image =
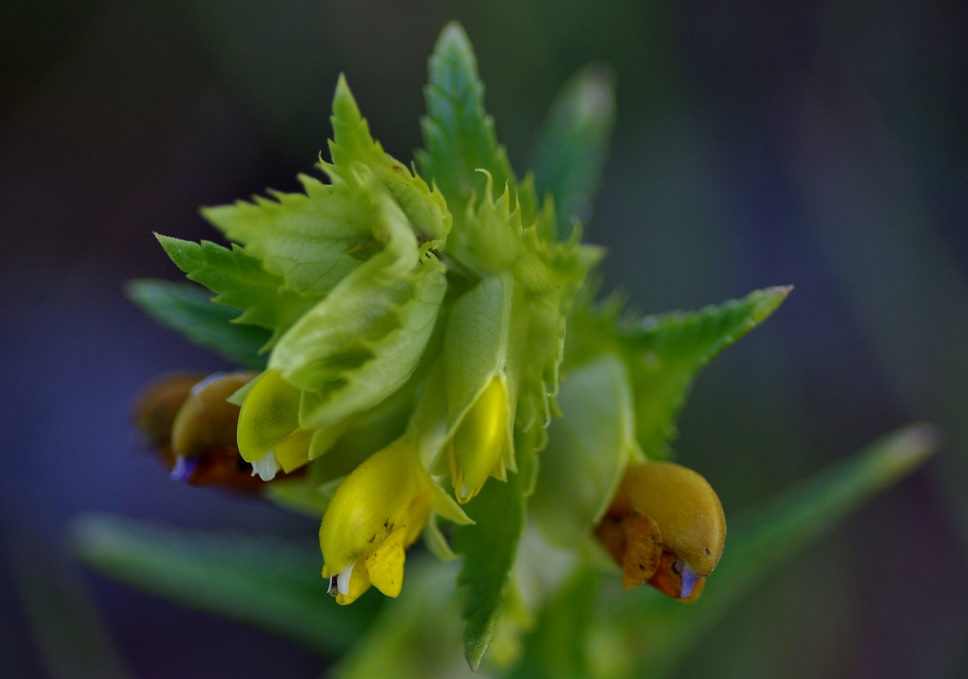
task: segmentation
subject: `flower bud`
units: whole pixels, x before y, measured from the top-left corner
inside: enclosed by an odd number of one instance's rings
[[[251,478],[251,467],[240,457],[236,442],[239,407],[226,400],[252,378],[252,373],[235,372],[210,375],[179,374],[161,378],[148,386],[139,397],[134,408],[136,422],[150,445],[156,449],[158,455],[170,468],[172,478],[196,485],[214,484],[238,490],[253,492],[261,488],[262,480]]]
[[[228,402],[228,398],[253,378],[252,373],[243,372],[213,374],[193,386],[188,397],[176,415],[172,427],[171,445],[175,454],[186,458],[195,457],[214,448],[225,448],[236,449],[236,432],[239,416],[239,406]]]
[[[630,588],[646,582],[673,598],[693,602],[700,594],[706,578],[716,566],[723,550],[726,533],[725,517],[718,497],[706,480],[696,472],[677,464],[665,462],[649,462],[629,465],[605,516],[596,529],[596,536],[622,570],[624,587]]]
[[[172,429],[176,415],[188,397],[193,387],[205,378],[205,374],[189,373],[176,373],[166,375],[154,380],[143,388],[136,398],[132,411],[132,417],[146,444],[156,448],[167,448],[170,444]],[[169,456],[174,457],[168,447]]]
[[[301,391],[286,380],[278,370],[268,370],[261,375],[246,395],[239,416],[237,440],[241,456],[253,465],[254,472],[264,480],[272,480],[280,467],[287,473],[307,463],[313,430],[299,428],[299,412]]]
[[[500,376],[496,375],[484,389],[462,419],[448,445],[448,454],[452,482],[458,501],[464,504],[478,494],[488,478],[492,476],[501,480],[506,479],[507,456],[510,448],[509,418],[510,414],[506,389]]]

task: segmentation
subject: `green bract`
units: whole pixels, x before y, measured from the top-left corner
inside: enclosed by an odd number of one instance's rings
[[[770,288],[694,313],[638,317],[626,313],[615,296],[598,303],[588,279],[603,250],[582,243],[580,218],[587,215],[602,166],[613,114],[611,79],[600,71],[586,69],[565,88],[536,147],[539,176],[518,180],[486,114],[474,55],[461,27],[446,26],[430,60],[423,148],[412,167],[391,158],[373,138],[343,77],[335,89],[329,159],[318,162],[326,180],[300,175],[303,191],[206,209],[202,213],[229,241],[229,246],[157,236],[164,250],[187,277],[212,291],[155,281],[137,281],[129,288],[132,298],[165,324],[261,373],[229,398],[239,406],[235,449],[219,450],[265,480],[264,497],[319,518],[325,577],[340,603],[351,603],[372,585],[389,596],[403,595],[340,671],[347,676],[371,676],[383,657],[397,669],[409,666],[398,657],[407,644],[439,647],[435,627],[461,616],[466,663],[476,672],[494,640],[493,670],[517,663],[517,676],[540,676],[561,665],[561,676],[583,676],[593,664],[590,638],[596,567],[617,572],[594,537],[614,506],[628,470],[670,456],[676,418],[695,373],[725,347],[772,314],[791,288]],[[633,497],[628,525],[612,525],[613,553],[649,553],[679,574],[680,558],[715,565],[720,553],[695,558],[679,534],[702,522],[670,492],[655,520],[633,508],[656,506]],[[405,550],[421,533],[434,556],[464,558],[456,578],[461,600],[438,588],[423,615],[405,590]],[[573,652],[550,663],[541,654],[558,628]],[[453,572],[416,558],[425,575]],[[450,649],[441,650],[438,674],[448,675]],[[692,580],[675,591],[688,598]]]

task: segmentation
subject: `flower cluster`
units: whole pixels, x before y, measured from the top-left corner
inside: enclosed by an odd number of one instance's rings
[[[777,288],[695,314],[639,319],[623,317],[614,299],[596,305],[587,278],[603,252],[582,242],[576,214],[558,214],[555,188],[539,193],[533,178],[517,179],[495,137],[466,35],[454,24],[444,31],[431,60],[424,148],[410,167],[389,156],[373,138],[343,77],[335,88],[329,160],[318,163],[328,181],[301,175],[302,190],[202,211],[232,245],[157,237],[177,267],[214,294],[212,300],[176,286],[156,284],[147,309],[254,369],[210,378],[179,376],[150,386],[135,409],[139,425],[179,479],[245,488],[321,516],[322,574],[339,604],[350,604],[372,586],[391,598],[401,593],[406,551],[423,532],[435,555],[452,556],[445,533],[458,535],[456,549],[465,555],[464,585],[479,593],[482,631],[501,613],[526,509],[550,542],[573,548],[587,542],[616,562],[626,587],[648,582],[676,599],[694,600],[722,553],[726,526],[719,500],[701,475],[655,458],[665,458],[674,420],[691,377],[710,357],[768,315],[788,292]],[[600,91],[578,87],[575,110],[583,116]],[[475,576],[473,559],[493,559],[493,567]]]

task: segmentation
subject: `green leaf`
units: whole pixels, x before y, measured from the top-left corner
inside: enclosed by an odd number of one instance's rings
[[[419,238],[435,245],[447,237],[452,221],[443,196],[439,191],[432,191],[423,178],[411,172],[406,166],[385,153],[380,144],[374,141],[370,135],[367,122],[363,118],[343,76],[338,81],[333,104],[332,122],[334,130],[334,139],[329,146],[333,164],[320,163],[320,167],[331,176],[335,173],[343,175],[357,163],[363,164],[372,170],[377,178],[387,189],[404,212]]]
[[[208,241],[197,243],[156,234],[157,239],[175,264],[192,280],[201,284],[217,294],[213,301],[233,307],[243,311],[233,322],[256,325],[273,331],[273,341],[283,334],[297,319],[318,301],[318,297],[304,295],[284,286],[282,278],[265,270],[258,259],[248,254],[236,245],[229,249]]]
[[[299,175],[306,193],[273,193],[274,200],[258,197],[251,203],[239,201],[233,205],[205,208],[202,215],[232,240],[242,244],[248,254],[260,260],[265,270],[282,278],[289,287],[306,295],[323,296],[381,247],[372,226],[379,223],[372,191],[353,174],[346,178],[333,177],[333,184],[326,185],[311,177]]]
[[[233,362],[254,369],[262,369],[265,365],[265,357],[259,354],[260,349],[270,340],[270,334],[266,329],[234,323],[239,313],[231,308],[211,301],[209,293],[195,285],[148,279],[141,279],[127,282],[126,295],[146,312],[162,324],[180,333],[193,342],[214,350]]]
[[[637,327],[621,334],[618,339],[624,350],[636,399],[636,427],[639,444],[648,457],[661,457],[668,454],[668,444],[676,434],[675,419],[684,402],[692,380],[698,370],[724,349],[767,318],[789,294],[791,287],[774,287],[754,292],[742,299],[729,301],[717,306],[708,306],[697,312],[687,313],[677,312],[644,318]]]
[[[623,470],[630,460],[642,457],[635,440],[633,400],[624,365],[619,358],[611,354],[604,355],[576,369],[563,380],[558,402],[564,416],[553,420],[549,430],[549,442],[541,457],[541,470],[530,506],[532,514],[548,539],[560,545],[575,546],[588,538],[603,515],[620,482]]]
[[[486,177],[477,170],[485,170],[492,176],[495,195],[501,194],[508,183],[514,191],[516,183],[505,152],[496,142],[493,119],[486,114],[483,103],[484,87],[478,75],[476,58],[466,33],[458,23],[450,23],[443,29],[429,62],[429,83],[425,91],[428,115],[420,121],[426,150],[417,152],[417,161],[426,180],[435,182],[445,196],[451,213],[460,221],[471,194],[481,198],[485,195]]]
[[[489,481],[475,499],[466,506],[467,513],[475,521],[476,525],[458,526],[455,532],[454,551],[463,556],[463,564],[458,580],[463,600],[462,612],[465,623],[463,639],[465,656],[471,669],[477,671],[493,638],[511,586],[511,573],[524,524],[526,496],[530,491],[536,464],[532,446],[517,440],[518,460],[518,473],[509,474],[507,482]]]
[[[648,644],[635,644],[641,655],[639,676],[659,677],[671,674],[682,656],[700,636],[724,615],[730,605],[750,590],[766,575],[871,497],[919,467],[938,445],[937,431],[926,425],[913,425],[883,438],[841,463],[794,487],[757,511],[731,523],[725,553],[703,592],[702,598],[696,606],[683,606],[673,601],[636,592],[624,592],[621,599],[609,602],[618,623],[632,639],[648,639]]]
[[[334,163],[319,162],[331,181],[328,186],[308,176],[300,176],[305,194],[271,193],[275,200],[256,197],[254,203],[238,202],[234,205],[205,209],[202,214],[232,240],[244,245],[247,253],[259,260],[267,271],[280,277],[294,290],[313,296],[325,296],[344,278],[382,249],[386,239],[380,205],[383,194],[389,192],[405,216],[415,236],[433,245],[446,237],[451,221],[443,195],[431,190],[423,179],[413,174],[403,165],[386,154],[380,145],[373,140],[344,79],[340,77],[333,103],[334,140],[329,144]]]
[[[298,546],[276,539],[182,531],[109,515],[89,514],[75,520],[72,532],[73,548],[80,558],[103,573],[153,594],[203,610],[247,622],[290,637],[322,653],[342,653],[359,638],[382,603],[381,597],[365,597],[350,607],[340,607],[326,595],[326,584],[319,575],[320,555],[314,540]]]
[[[387,242],[383,250],[342,280],[325,299],[304,315],[276,345],[270,358],[270,368],[281,370],[287,380],[305,391],[301,407],[300,424],[307,427],[328,427],[377,404],[401,387],[414,372],[432,333],[438,312],[446,290],[445,266],[430,254],[419,257],[416,241],[402,212],[387,195],[379,201],[381,222],[387,231]]]
[[[552,195],[558,218],[558,233],[565,238],[570,233],[575,221],[587,222],[604,166],[615,115],[614,87],[611,72],[601,67],[590,66],[580,71],[565,85],[555,101],[534,148],[532,165],[538,195]]]

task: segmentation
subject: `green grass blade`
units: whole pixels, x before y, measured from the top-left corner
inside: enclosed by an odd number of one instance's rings
[[[90,514],[78,518],[73,527],[73,548],[82,560],[109,576],[148,592],[199,609],[246,622],[292,638],[322,653],[337,654],[345,651],[362,633],[381,602],[380,597],[367,597],[348,607],[339,607],[326,593],[326,585],[319,575],[321,558],[313,542],[298,546],[277,539],[248,537],[240,535],[182,531],[118,517]]]
[[[9,532],[6,548],[11,560],[15,581],[20,593],[27,621],[31,629],[41,659],[51,679],[125,679],[130,676],[118,649],[112,640],[74,567],[49,552],[33,537],[21,529]]]
[[[608,147],[615,116],[615,104],[613,78],[609,70],[592,66],[581,70],[565,85],[553,104],[534,148],[532,166],[538,196],[551,195],[556,206],[559,237],[567,238],[575,221],[585,222],[590,217],[592,204],[598,188],[607,155]]]

